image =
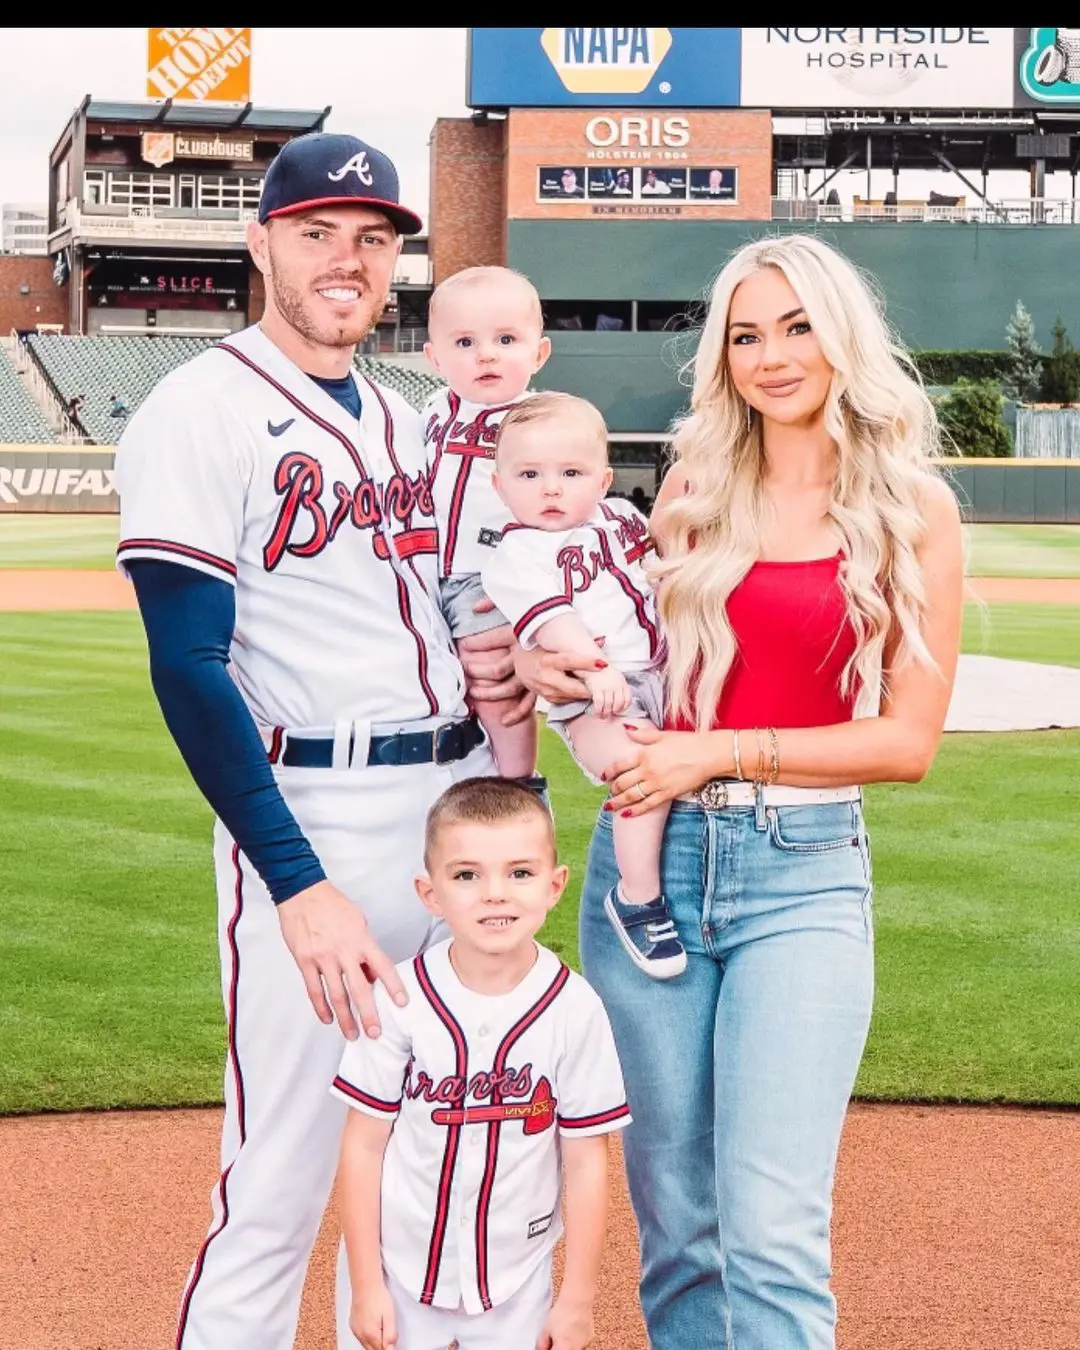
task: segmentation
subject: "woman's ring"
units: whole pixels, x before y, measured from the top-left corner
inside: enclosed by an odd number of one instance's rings
[[[643,789],[642,782],[640,780],[633,785],[636,789],[642,802],[647,800],[648,793]]]

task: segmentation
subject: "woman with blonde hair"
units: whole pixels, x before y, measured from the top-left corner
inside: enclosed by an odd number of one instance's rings
[[[750,243],[734,254],[714,285],[695,361],[691,411],[676,427],[673,461],[653,511],[659,608],[666,634],[667,729],[630,728],[637,749],[605,774],[611,793],[592,840],[581,914],[582,961],[614,1024],[634,1121],[624,1140],[628,1175],[641,1237],[641,1299],[653,1350],[827,1350],[835,1345],[835,1303],[829,1287],[831,1197],[839,1138],[869,1025],[873,983],[870,849],[861,809],[861,784],[919,781],[930,767],[941,735],[957,659],[963,588],[961,528],[955,497],[935,471],[936,417],[909,360],[891,340],[875,296],[853,265],[815,237],[794,235]],[[690,960],[684,976],[657,984],[625,961],[602,905],[616,878],[610,813],[638,814],[671,802],[664,846],[663,889]],[[583,663],[569,655],[518,658],[525,681],[554,701],[582,695],[567,673]]]

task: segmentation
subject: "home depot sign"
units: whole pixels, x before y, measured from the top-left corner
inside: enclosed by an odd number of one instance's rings
[[[247,28],[148,28],[147,95],[152,98],[202,101],[247,102],[250,97],[251,30]]]

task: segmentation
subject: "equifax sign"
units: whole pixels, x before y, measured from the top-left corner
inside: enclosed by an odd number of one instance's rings
[[[200,101],[247,102],[250,98],[251,30],[247,28],[222,28],[148,28],[147,96],[151,98]]]

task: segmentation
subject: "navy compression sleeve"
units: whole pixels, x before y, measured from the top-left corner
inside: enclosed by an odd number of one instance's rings
[[[147,635],[152,683],[166,723],[198,787],[264,881],[277,904],[326,877],[322,867],[281,795],[255,724],[227,669],[235,619],[235,593],[230,583],[181,564],[144,559],[128,564]]]

